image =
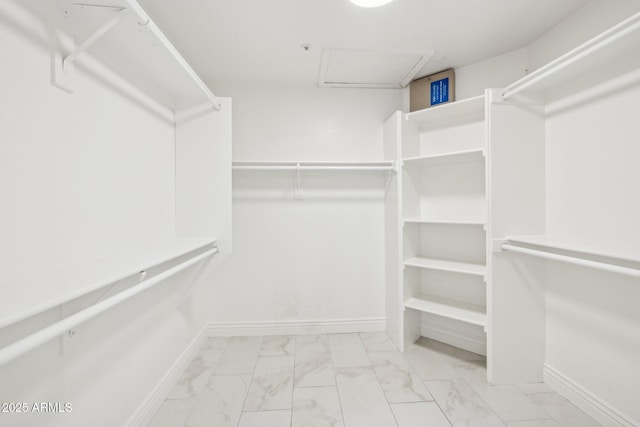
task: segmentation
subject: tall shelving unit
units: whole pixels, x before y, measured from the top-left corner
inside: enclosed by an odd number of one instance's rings
[[[396,230],[388,223],[387,238],[397,235],[398,254],[395,265],[396,269],[397,296],[393,298],[393,290],[390,285],[386,296],[396,301],[399,324],[390,321],[390,334],[401,349],[408,346],[422,335],[482,354],[486,354],[485,330],[487,325],[486,296],[487,253],[486,230],[487,226],[485,97],[481,96],[462,101],[394,117],[388,122],[387,127],[396,127],[397,133],[389,130],[385,133],[388,155],[395,154],[402,164],[402,172],[395,185],[395,199],[388,197],[387,202],[389,206],[397,205],[398,226]],[[393,268],[394,260],[388,259],[387,268]]]

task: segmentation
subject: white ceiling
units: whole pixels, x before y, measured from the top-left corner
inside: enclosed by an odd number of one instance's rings
[[[422,76],[447,68],[463,66],[526,46],[580,8],[590,0],[396,0],[388,5],[373,9],[360,8],[344,0],[140,0],[145,8],[174,44],[215,93],[224,94],[225,85],[241,82],[317,85],[323,49],[435,50],[435,54],[417,75]],[[307,52],[300,47],[306,42],[312,46]]]

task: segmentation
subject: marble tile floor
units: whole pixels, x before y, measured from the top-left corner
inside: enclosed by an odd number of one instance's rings
[[[542,383],[492,386],[486,383],[486,363],[484,357],[431,340],[422,338],[403,353],[399,352],[384,332],[290,336],[210,338],[190,364],[150,423],[149,427],[285,427],[415,427],[465,426],[548,427],[590,427],[599,425],[576,407]]]

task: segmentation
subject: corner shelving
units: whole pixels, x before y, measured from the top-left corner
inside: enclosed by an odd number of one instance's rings
[[[488,227],[486,179],[486,97],[483,95],[403,115],[399,123],[396,115],[386,124],[386,136],[396,144],[385,148],[388,153],[396,152],[402,166],[397,185],[398,225],[388,225],[387,232],[391,235],[398,234],[399,274],[391,279],[399,284],[397,299],[402,307],[397,319],[389,320],[390,332],[401,348],[408,346],[422,335],[486,355],[486,284],[487,268],[486,231]],[[394,209],[388,202],[387,209]]]
[[[136,0],[85,0],[78,2],[71,0],[63,0],[60,4],[64,13],[56,13],[52,19],[61,30],[75,40],[82,42],[70,52],[60,52],[58,74],[67,74],[72,72],[65,67],[65,63],[86,51],[127,79],[161,104],[175,111],[184,111],[203,108],[220,109],[218,100],[139,4]],[[48,4],[43,10],[53,7]],[[82,63],[82,55],[77,61]],[[121,14],[121,19],[114,17]]]
[[[591,39],[523,78],[506,87],[502,95],[506,99],[518,96],[523,96],[545,102],[553,101],[602,82],[640,66],[640,56],[637,49],[640,44],[640,13],[637,13],[619,24]]]

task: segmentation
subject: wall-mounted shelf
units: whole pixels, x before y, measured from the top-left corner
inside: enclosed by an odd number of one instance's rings
[[[215,247],[216,239],[185,239],[153,245],[153,246],[127,250],[112,256],[94,259],[77,266],[39,273],[2,283],[5,294],[0,300],[0,328],[2,328],[66,303],[109,285],[133,276],[157,266],[193,252],[201,252]]]
[[[486,275],[486,266],[476,264],[444,260],[428,258],[420,258],[417,257],[408,259],[404,262],[405,266],[444,271],[473,275],[482,276]]]
[[[446,225],[458,225],[481,226],[486,226],[486,220],[480,219],[465,219],[461,220],[447,219],[423,218],[405,218],[404,221],[405,224],[423,224]]]
[[[486,309],[480,306],[431,295],[422,294],[417,297],[411,298],[404,303],[404,306],[421,312],[433,314],[444,317],[476,325],[485,327],[487,323]]]
[[[265,172],[281,174],[284,172],[285,176],[292,175],[295,179],[293,196],[294,200],[300,200],[304,198],[304,175],[310,171],[315,176],[328,173],[331,174],[336,173],[341,174],[346,173],[350,174],[354,173],[361,174],[361,173],[376,174],[383,172],[387,177],[385,187],[386,190],[396,169],[396,162],[391,161],[377,162],[277,162],[242,161],[232,162],[232,170],[236,172]],[[336,175],[342,177],[345,175]]]
[[[78,2],[71,0],[62,0],[61,5],[63,10],[53,18],[60,29],[77,41],[76,48],[61,53],[58,73],[71,73],[69,62],[82,62],[82,55],[85,51],[117,72],[160,103],[175,111],[183,111],[202,108],[219,109],[220,105],[216,98],[158,27],[150,18],[136,0],[85,0]]]
[[[388,171],[390,172],[395,170],[395,162],[388,161],[386,162],[261,162],[239,161],[232,164],[232,169],[238,171],[333,171]]]
[[[640,12],[565,54],[505,88],[503,97],[507,99],[518,96],[523,96],[543,102],[549,102],[598,84],[638,67],[640,63],[640,56],[637,51],[640,44]]]
[[[470,149],[431,155],[407,158],[403,159],[404,165],[414,167],[422,167],[439,165],[444,164],[462,163],[479,161],[483,161],[484,151],[481,149]]]
[[[415,126],[423,130],[450,127],[484,120],[485,102],[485,97],[483,95],[462,100],[413,112],[407,114],[405,118]]]

